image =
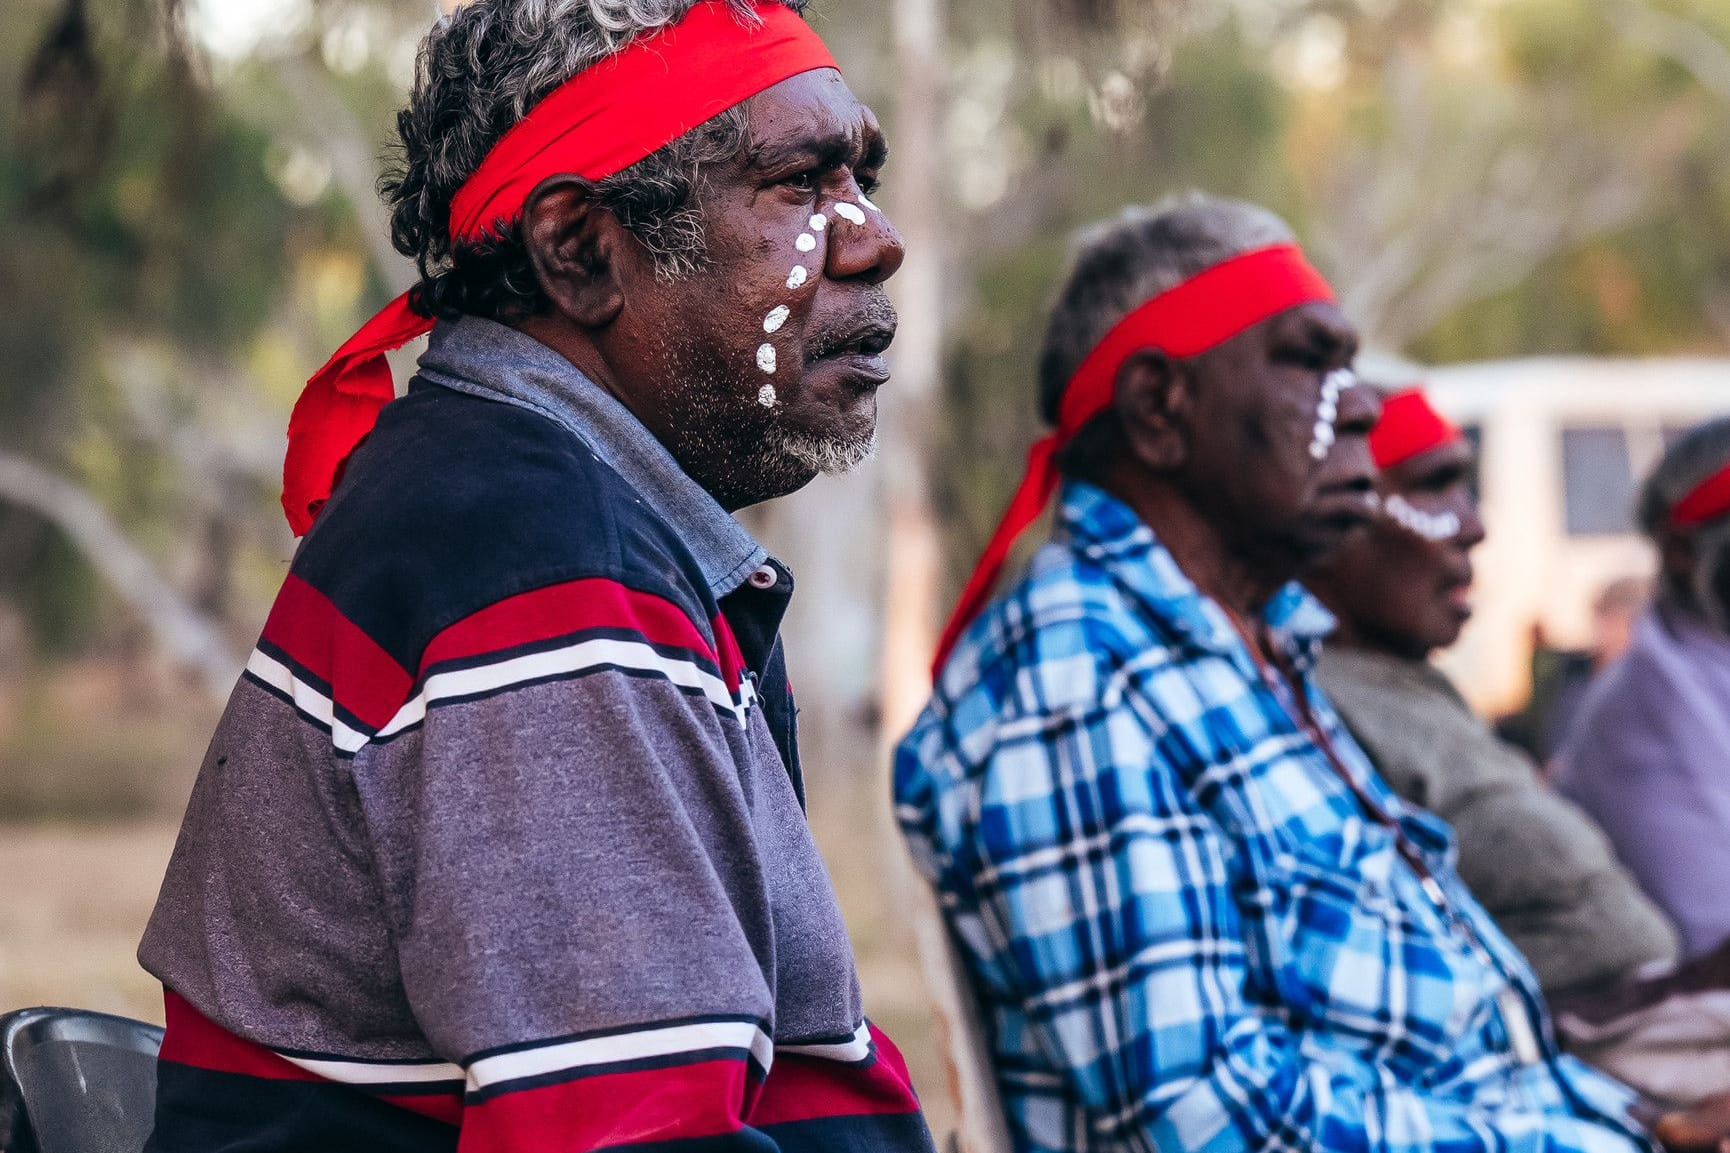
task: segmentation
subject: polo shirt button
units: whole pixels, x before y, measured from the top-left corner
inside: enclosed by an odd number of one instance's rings
[[[774,588],[778,584],[779,574],[772,566],[764,565],[753,572],[748,579],[748,583],[754,588],[767,591]]]

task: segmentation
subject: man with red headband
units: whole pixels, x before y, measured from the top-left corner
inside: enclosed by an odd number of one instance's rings
[[[397,246],[420,263],[421,284],[370,322],[311,380],[290,424],[284,507],[303,543],[205,762],[140,958],[168,989],[153,1153],[237,1150],[339,1153],[856,1150],[930,1153],[930,1139],[897,1051],[865,1019],[852,955],[832,887],[806,825],[786,662],[778,638],[793,579],[729,514],[856,463],[870,450],[894,317],[881,286],[902,261],[899,236],[869,199],[885,150],[875,119],[852,95],[794,0],[473,0],[430,33],[401,131],[401,166],[387,184]],[[430,329],[430,348],[400,401],[382,354]]]
[[[1452,870],[1446,826],[1401,802],[1379,779],[1310,676],[1326,613],[1289,581],[1338,548],[1371,517],[1374,470],[1367,441],[1380,401],[1351,374],[1357,336],[1277,219],[1249,205],[1196,197],[1156,211],[1134,211],[1087,236],[1052,316],[1040,374],[1044,414],[1060,431],[1034,454],[1030,477],[989,559],[994,565],[1049,491],[1061,489],[1057,536],[995,600],[984,568],[949,635],[931,704],[897,754],[898,813],[921,867],[939,889],[992,1029],[998,1075],[1018,1153],[1231,1153],[1254,1150],[1634,1152],[1648,1147],[1623,1087],[1556,1053],[1536,980]]]
[[[1455,643],[1471,615],[1472,553],[1486,537],[1471,483],[1472,450],[1464,436],[1432,407],[1421,389],[1390,395],[1370,443],[1378,468],[1379,515],[1373,525],[1303,579],[1340,623],[1318,665],[1318,679],[1353,734],[1397,794],[1449,821],[1459,844],[1459,874],[1524,955],[1550,996],[1621,981],[1649,966],[1676,960],[1675,931],[1618,864],[1602,833],[1580,811],[1544,786],[1528,756],[1497,738],[1428,658]]]
[[[1601,829],[1584,812],[1546,787],[1529,756],[1498,738],[1428,658],[1456,641],[1471,612],[1472,552],[1485,536],[1471,482],[1472,449],[1458,429],[1436,412],[1421,389],[1391,395],[1369,442],[1378,466],[1379,518],[1303,580],[1340,622],[1318,664],[1317,679],[1351,732],[1398,795],[1448,821],[1457,838],[1459,875],[1532,966],[1572,1048],[1666,1106],[1693,1106],[1730,1088],[1730,1033],[1700,996],[1730,977],[1730,950],[1677,971],[1676,929],[1621,866]]]
[[[1730,941],[1730,644],[1730,419],[1720,419],[1695,428],[1671,446],[1641,492],[1638,519],[1659,552],[1661,566],[1656,604],[1638,624],[1630,650],[1590,690],[1570,738],[1559,756],[1558,785],[1604,826],[1623,861],[1680,928],[1685,955],[1700,956]]]

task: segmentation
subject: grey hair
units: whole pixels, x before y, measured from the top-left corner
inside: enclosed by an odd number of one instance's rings
[[[1257,205],[1192,191],[1167,198],[1152,207],[1136,206],[1078,233],[1072,244],[1071,269],[1051,311],[1039,366],[1039,408],[1044,421],[1056,426],[1067,385],[1088,354],[1124,317],[1154,296],[1230,258],[1261,247],[1294,241],[1293,230],[1277,215]]]
[[[518,220],[477,241],[455,242],[448,229],[452,199],[503,136],[556,88],[645,35],[680,20],[700,0],[472,0],[438,23],[422,42],[410,104],[397,117],[399,142],[392,167],[379,186],[391,212],[393,245],[416,263],[422,279],[413,296],[417,307],[429,316],[468,313],[492,317],[532,314],[545,308]],[[745,142],[746,116],[742,105],[724,112],[637,164],[596,184],[599,203],[646,245],[661,276],[672,280],[700,270],[706,259],[703,222],[697,199],[704,167],[736,157]],[[743,22],[757,19],[751,0],[725,0]],[[801,13],[809,0],[776,0]]]
[[[1670,446],[1640,491],[1637,508],[1637,521],[1644,534],[1659,544],[1670,529],[1672,510],[1685,497],[1715,473],[1730,464],[1730,417],[1714,419],[1691,428]],[[1730,620],[1722,619],[1730,606],[1720,606],[1711,586],[1716,574],[1730,561],[1730,516],[1702,526],[1696,533],[1698,559],[1690,593],[1692,603],[1686,607],[1707,613],[1720,627],[1730,631]],[[1660,597],[1673,600],[1676,591],[1666,583],[1660,590]]]

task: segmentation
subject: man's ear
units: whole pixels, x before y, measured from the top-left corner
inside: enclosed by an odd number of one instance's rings
[[[1188,461],[1190,449],[1190,417],[1193,407],[1193,377],[1184,364],[1153,348],[1132,354],[1119,370],[1115,384],[1114,406],[1125,438],[1136,459],[1154,472],[1172,472],[1181,469]]]
[[[624,294],[619,273],[625,232],[613,214],[598,207],[593,184],[575,176],[556,176],[542,183],[529,198],[524,213],[524,238],[541,289],[557,311],[585,329],[596,330],[610,326],[624,306]]]

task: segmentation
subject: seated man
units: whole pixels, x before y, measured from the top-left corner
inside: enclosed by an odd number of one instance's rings
[[[153,1153],[351,1153],[677,1151],[930,1153],[931,1143],[899,1055],[864,1019],[853,957],[829,879],[806,824],[780,626],[793,581],[730,514],[867,455],[895,317],[880,286],[902,263],[900,236],[867,199],[885,155],[882,135],[792,1],[633,4],[475,0],[431,32],[402,130],[402,167],[389,185],[396,245],[420,264],[422,284],[366,327],[308,387],[291,424],[284,504],[304,543],[208,751],[140,958],[168,989]],[[431,344],[406,398],[396,401],[382,353],[431,328]]]
[[[1672,963],[1678,950],[1674,929],[1619,865],[1601,831],[1574,806],[1545,788],[1528,756],[1499,740],[1427,658],[1454,643],[1471,614],[1472,552],[1485,537],[1470,483],[1471,447],[1415,389],[1391,396],[1370,442],[1379,470],[1380,514],[1373,524],[1305,577],[1305,583],[1340,622],[1317,666],[1317,678],[1348,727],[1395,793],[1447,820],[1459,840],[1459,875],[1532,966],[1548,995],[1620,982],[1648,966]]]
[[[1305,577],[1305,582],[1340,622],[1317,666],[1317,680],[1394,792],[1450,822],[1459,844],[1458,874],[1534,969],[1547,996],[1566,1009],[1564,1031],[1577,1050],[1655,1097],[1682,1105],[1730,1089],[1730,1032],[1722,1024],[1681,1045],[1672,1023],[1680,1016],[1710,1017],[1685,986],[1722,982],[1726,968],[1721,957],[1671,973],[1678,949],[1675,930],[1617,861],[1603,833],[1589,817],[1545,786],[1529,756],[1498,738],[1427,658],[1454,643],[1470,615],[1471,553],[1485,537],[1469,478],[1472,451],[1462,435],[1432,408],[1419,389],[1390,396],[1369,442],[1380,471],[1377,488],[1381,516]]]
[[[1707,954],[1730,939],[1730,742],[1730,418],[1698,426],[1672,445],[1642,490],[1639,507],[1640,525],[1659,550],[1661,570],[1655,604],[1638,624],[1632,646],[1592,687],[1558,761],[1557,786],[1602,824],[1621,859],[1679,927],[1686,956]]]
[[[1088,235],[1054,309],[1040,371],[1042,413],[1059,431],[1035,449],[1028,478],[945,638],[933,700],[897,753],[897,812],[922,868],[940,891],[992,1027],[999,1080],[1019,1153],[1125,1150],[1619,1151],[1647,1149],[1649,1132],[1630,1115],[1631,1092],[1556,1051],[1537,981],[1451,869],[1447,828],[1389,792],[1311,680],[1318,607],[1288,585],[1370,518],[1374,471],[1366,441],[1380,405],[1350,374],[1357,336],[1277,218],[1250,205],[1197,197],[1158,211],[1134,210]],[[1059,533],[1003,595],[985,603],[1004,556],[1061,483]],[[1682,1136],[1714,1149],[1726,1128],[1702,1114]]]

